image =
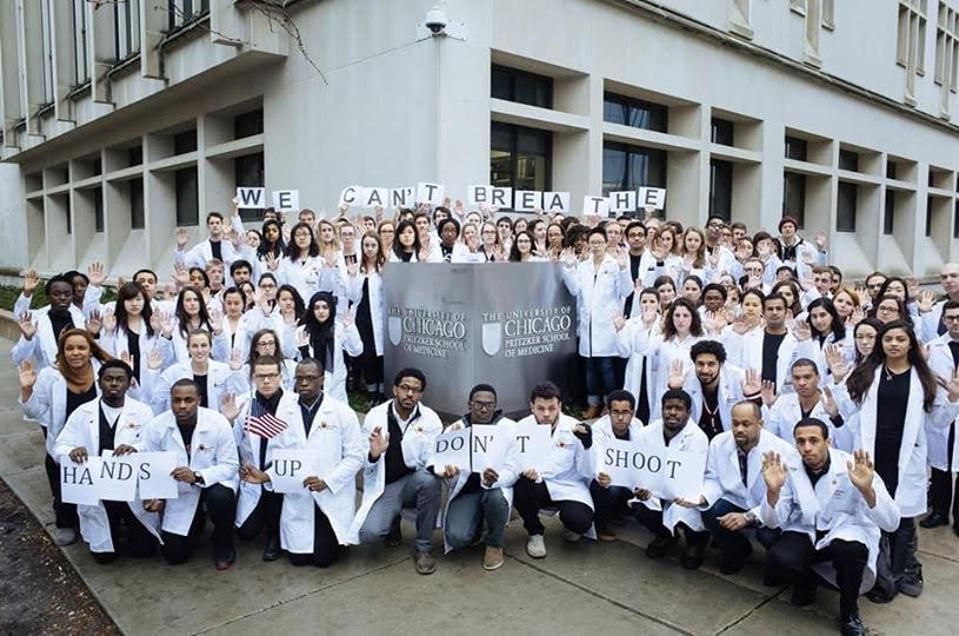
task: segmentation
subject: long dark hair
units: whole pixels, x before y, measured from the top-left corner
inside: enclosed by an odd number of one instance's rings
[[[888,288],[892,282],[896,282],[900,283],[904,290],[904,296],[902,300],[904,304],[908,305],[910,301],[909,292],[909,287],[907,282],[904,278],[896,276],[890,276],[884,281],[877,294],[876,298],[881,298],[882,296],[889,295]]]
[[[280,338],[274,329],[260,329],[253,334],[250,341],[250,346],[246,362],[252,370],[254,360],[259,356],[256,350],[257,345],[260,339],[267,335],[273,336],[276,349],[274,355],[281,362],[284,358]]]
[[[317,244],[313,230],[309,223],[303,222],[299,222],[293,226],[290,235],[290,242],[286,245],[285,254],[289,259],[294,261],[299,258],[299,249],[295,242],[295,236],[298,229],[304,228],[308,230],[310,239],[310,243],[308,249],[308,253],[310,257],[317,257],[320,253],[319,245]]]
[[[322,291],[316,293],[311,297],[307,308],[299,322],[304,326],[309,337],[312,356],[322,361],[325,369],[332,371],[334,358],[334,335],[336,316],[336,299],[330,292]],[[326,302],[330,312],[329,318],[322,324],[316,318],[314,308],[318,301]]]
[[[876,331],[878,340],[878,334],[884,324],[875,317],[866,317],[863,320],[856,324],[853,330],[854,348],[854,354],[855,362],[857,365],[862,363],[864,359],[855,343],[856,338],[860,329],[865,326],[870,327]],[[877,345],[874,342],[874,347]]]
[[[148,294],[143,290],[139,283],[133,282],[127,282],[118,289],[114,312],[117,332],[121,329],[125,332],[129,332],[129,315],[124,304],[126,300],[130,300],[135,298],[139,295],[143,300],[143,308],[140,315],[146,330],[148,337],[154,337],[154,331],[151,324],[152,308]]]
[[[283,238],[281,225],[274,219],[269,219],[263,222],[261,233],[261,241],[257,249],[257,254],[260,259],[265,259],[267,254],[271,254],[277,259],[281,258],[286,249],[286,244]],[[267,227],[275,226],[278,233],[277,240],[271,243],[266,240],[266,233]]]
[[[806,320],[809,325],[813,336],[821,340],[825,339],[827,334],[819,332],[813,324],[811,315],[813,310],[820,307],[826,311],[831,317],[831,331],[834,337],[834,342],[838,342],[845,338],[846,332],[844,324],[833,303],[829,298],[821,297],[810,302],[807,308],[807,316]]]
[[[802,313],[803,309],[801,301],[802,293],[797,283],[792,278],[775,283],[771,289],[770,295],[781,295],[780,290],[785,287],[790,288],[793,297],[793,301],[792,305],[787,307],[792,312],[794,317],[798,316]]]
[[[665,324],[663,328],[663,340],[666,342],[677,335],[673,320],[674,313],[677,307],[683,307],[687,309],[691,315],[690,334],[699,338],[703,334],[701,318],[695,304],[690,301],[686,298],[678,295],[666,311],[665,318]]]
[[[529,239],[530,243],[530,257],[536,256],[535,249],[535,242],[532,234],[527,230],[521,230],[513,235],[513,239],[511,245],[507,261],[512,262],[521,262],[522,256],[519,251],[517,246],[518,240],[522,235]]]
[[[931,412],[938,388],[936,379],[920,351],[918,341],[910,323],[901,319],[884,324],[878,332],[875,345],[870,355],[858,366],[853,370],[846,382],[847,388],[850,396],[853,401],[861,405],[875,378],[876,370],[885,363],[886,356],[882,346],[882,340],[886,333],[895,329],[901,329],[906,333],[909,339],[909,350],[907,354],[908,362],[917,373],[924,393],[923,405],[925,412]]]
[[[289,292],[293,297],[295,308],[295,316],[298,322],[303,315],[305,311],[304,301],[298,291],[294,286],[287,284],[278,286],[275,299],[278,306],[281,292]]]
[[[406,253],[400,242],[399,237],[406,228],[412,228],[414,235],[414,241],[412,246],[413,252],[413,256],[410,261],[417,258],[421,248],[418,231],[413,221],[405,220],[399,222],[396,226],[394,236],[392,250],[398,259],[403,260]]]
[[[200,322],[199,327],[212,331],[210,323],[210,319],[205,300],[200,290],[191,286],[182,288],[178,296],[175,308],[175,315],[178,320],[178,327],[181,335],[185,340],[187,336],[193,329],[190,324],[190,319],[187,315],[184,309],[184,297],[186,292],[192,292],[197,296],[199,303],[199,310],[198,314]]]

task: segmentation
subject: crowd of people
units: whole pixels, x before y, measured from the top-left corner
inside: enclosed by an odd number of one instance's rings
[[[857,606],[861,592],[877,604],[922,593],[917,529],[951,524],[959,536],[959,500],[951,480],[959,465],[955,422],[959,409],[959,264],[942,267],[940,298],[914,280],[876,272],[854,287],[829,260],[825,235],[802,239],[797,220],[783,216],[775,235],[711,216],[703,230],[671,220],[506,214],[456,204],[359,215],[344,207],[330,220],[303,209],[293,224],[269,209],[260,229],[245,229],[238,210],[206,216],[207,237],[189,249],[189,233],[178,229],[171,283],[148,268],[116,280],[116,300],[104,301],[105,268],[99,263],[45,280],[46,306],[30,309],[41,278],[28,270],[15,309],[22,334],[13,348],[24,415],[41,426],[46,439],[46,465],[56,518],[55,542],[65,546],[81,536],[98,562],[161,553],[171,565],[188,560],[209,520],[216,568],[228,569],[235,560],[234,538],[264,541],[263,559],[327,567],[339,560],[346,546],[376,541],[399,546],[401,512],[415,511],[415,570],[428,575],[438,567],[431,553],[438,521],[447,552],[483,542],[485,569],[503,566],[503,536],[514,508],[528,534],[527,553],[535,559],[547,556],[541,513],[557,512],[567,540],[616,541],[615,527],[631,516],[653,534],[645,555],[661,559],[682,538],[682,567],[700,568],[712,539],[725,574],[738,573],[758,542],[765,547],[766,584],[794,586],[793,603],[807,606],[822,578],[840,589],[842,633],[864,633]],[[466,415],[447,426],[422,400],[429,379],[415,367],[384,379],[384,269],[395,263],[489,263],[553,262],[576,302],[581,376],[564,389],[532,377],[529,416],[516,423],[499,412],[494,383],[477,384],[465,397]],[[177,498],[75,505],[62,501],[59,465],[107,452],[119,455],[153,450],[176,453]],[[598,466],[603,448],[617,438],[707,455],[700,498],[664,500],[645,489],[616,486]],[[495,423],[500,463],[469,472],[433,462],[432,442],[441,432]],[[301,494],[275,492],[274,452],[300,448],[335,469],[305,478]],[[531,423],[551,427],[551,445],[542,466],[524,466],[513,430]],[[361,422],[347,401],[347,389],[366,392],[372,406]],[[586,412],[576,419],[563,410],[571,395],[582,395]],[[362,502],[355,507],[358,473],[363,474]]]

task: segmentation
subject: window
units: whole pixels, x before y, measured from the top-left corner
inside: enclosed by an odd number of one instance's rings
[[[896,191],[886,189],[885,200],[883,224],[883,234],[888,235],[892,235],[894,232],[894,224],[896,197]]]
[[[52,10],[52,6],[49,0],[41,0],[40,8],[41,16],[41,44],[42,62],[44,103],[50,103],[54,101],[54,70],[53,47]]]
[[[72,0],[73,16],[74,56],[74,81],[76,85],[81,85],[85,83],[89,80],[89,71],[87,49],[87,25],[86,0]]]
[[[954,218],[953,223],[953,239],[959,239],[959,200],[955,204]]]
[[[178,27],[187,25],[199,19],[209,12],[209,0],[168,0],[168,26],[171,31]]]
[[[939,2],[936,45],[936,54],[934,80],[940,87],[940,111],[947,115],[950,109],[951,93],[956,92],[959,87],[959,24],[957,24],[957,12],[949,8],[945,2]]]
[[[130,148],[127,153],[128,157],[128,166],[130,167],[142,164],[142,146],[135,146],[137,147]]]
[[[734,146],[734,122],[714,117],[711,121],[711,141],[716,144],[728,146]]]
[[[131,229],[145,229],[145,220],[143,190],[143,181],[140,177],[128,181],[128,192],[130,207],[130,219]]]
[[[603,157],[603,195],[616,191],[635,190],[642,186],[666,188],[666,151],[609,142],[604,144]]]
[[[263,133],[264,128],[263,119],[263,109],[259,109],[238,115],[234,119],[234,137],[237,139],[248,137]]]
[[[199,221],[198,204],[198,183],[197,168],[195,166],[175,171],[176,220],[177,226],[197,226]]]
[[[906,102],[915,104],[915,76],[925,74],[925,47],[928,0],[899,0],[896,63],[906,68]]]
[[[805,175],[797,173],[785,172],[784,178],[783,215],[795,218],[799,224],[801,229],[804,225],[805,199]]]
[[[604,93],[604,121],[617,124],[661,132],[667,132],[668,126],[668,110],[666,106],[624,96],[608,93]]]
[[[788,159],[792,159],[800,161],[807,161],[807,141],[793,137],[786,136],[785,139],[785,157]]]
[[[830,30],[835,29],[835,0],[822,0],[822,26]]]
[[[731,162],[722,160],[712,159],[710,163],[710,182],[709,215],[722,217],[727,222],[731,221],[733,166]]]
[[[548,191],[551,185],[552,134],[547,131],[495,122],[491,126],[490,184],[494,186],[511,187],[515,190],[531,190]]]
[[[887,160],[886,177],[890,179],[897,179],[897,173],[898,167],[896,163],[892,161]]]
[[[260,153],[238,157],[234,161],[235,183],[237,187],[263,187],[265,179],[264,163],[264,154]],[[241,209],[240,214],[243,221],[261,221],[263,216],[263,209]]]
[[[925,219],[925,237],[931,237],[932,233],[933,198],[927,196],[927,207]]]
[[[71,200],[69,194],[63,198],[64,202],[64,207],[66,218],[66,234],[71,236],[72,232],[72,223],[71,206],[70,202]]]
[[[836,228],[838,232],[855,232],[856,228],[856,222],[858,191],[858,185],[847,182],[840,182],[838,186],[837,209],[837,221]]]
[[[197,148],[197,132],[195,128],[175,135],[173,140],[174,146],[174,154],[177,155],[183,154],[195,151]]]
[[[116,59],[124,60],[139,52],[140,46],[140,2],[134,1],[118,2],[114,4]]]
[[[528,72],[497,65],[493,65],[491,79],[491,91],[492,97],[545,108],[552,108],[553,96],[553,82],[552,78]]]
[[[103,191],[100,186],[92,191],[93,193],[94,212],[95,230],[96,233],[100,233],[104,231],[104,216],[103,195]]]
[[[853,151],[840,149],[839,154],[839,169],[858,173],[859,170],[859,154]]]

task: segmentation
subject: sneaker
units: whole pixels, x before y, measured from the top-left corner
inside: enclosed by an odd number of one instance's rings
[[[230,546],[229,548],[225,548],[221,551],[219,551],[215,559],[215,568],[219,571],[229,570],[234,563],[236,558],[236,552],[234,547]]]
[[[892,601],[895,597],[896,593],[890,594],[885,592],[877,586],[865,595],[868,600],[875,604],[886,604]]]
[[[597,532],[597,539],[602,542],[617,542],[617,535],[612,531],[608,529],[604,529]]]
[[[547,552],[543,535],[531,535],[528,540],[526,550],[528,555],[533,558],[545,558]]]
[[[857,612],[844,619],[841,629],[841,636],[863,636],[866,634],[866,630],[862,621]]]
[[[502,547],[487,546],[484,553],[483,566],[485,570],[491,571],[500,568],[504,563],[504,555]]]
[[[436,563],[429,552],[417,552],[414,557],[415,568],[418,574],[423,575],[430,575],[436,571]]]
[[[663,557],[676,542],[676,538],[668,534],[661,534],[656,536],[647,546],[645,552],[647,557],[653,559],[658,559]]]
[[[55,528],[53,532],[53,542],[58,546],[67,546],[75,543],[78,539],[76,530],[72,528]]]
[[[920,596],[923,590],[923,578],[921,570],[909,571],[905,572],[897,584],[897,590],[903,594],[915,598]]]
[[[582,538],[581,534],[574,532],[570,530],[564,530],[562,535],[564,540],[570,543],[574,543],[578,542]]]
[[[402,542],[401,523],[401,519],[398,515],[393,521],[389,532],[384,541],[386,546],[391,547],[396,547],[400,546]]]

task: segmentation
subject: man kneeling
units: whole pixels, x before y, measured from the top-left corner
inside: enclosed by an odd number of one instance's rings
[[[767,452],[763,458],[763,476],[768,491],[760,507],[760,516],[765,526],[782,529],[783,533],[766,552],[766,582],[772,584],[794,584],[792,603],[800,606],[814,603],[818,574],[840,589],[841,634],[857,635],[866,633],[858,612],[858,596],[871,588],[875,580],[881,530],[892,532],[898,527],[900,512],[875,470],[867,451],[858,450],[852,455],[829,447],[828,426],[819,419],[805,418],[795,425],[794,437],[803,465],[801,470],[787,470],[777,453]]]

